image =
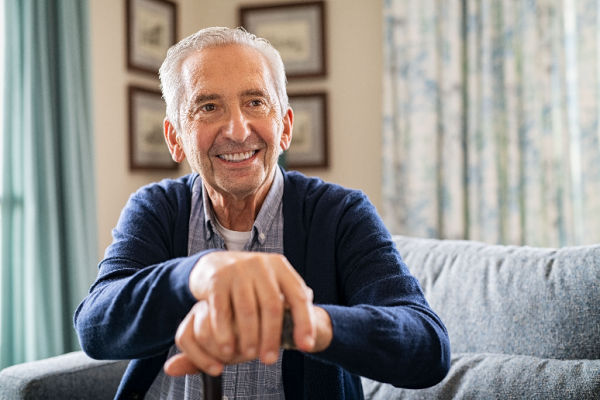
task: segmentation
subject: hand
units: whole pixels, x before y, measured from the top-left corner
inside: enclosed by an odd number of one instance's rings
[[[196,309],[194,319],[203,321],[195,333],[192,318],[186,318],[182,324],[188,326],[187,330],[188,334],[180,337],[194,338],[205,354],[209,354],[222,363],[254,358],[259,356],[264,363],[276,362],[280,344],[281,326],[284,304],[290,307],[294,323],[294,340],[298,349],[304,351],[314,351],[317,337],[315,314],[312,304],[312,292],[285,258],[277,254],[250,252],[213,252],[201,258],[190,274],[190,288],[194,296],[200,301],[206,301],[207,307],[201,318],[197,318],[200,312]],[[206,342],[204,334],[199,331],[200,327],[210,334],[211,340]],[[204,362],[199,357],[197,361],[199,366]],[[178,343],[185,355],[186,350]],[[206,319],[210,319],[210,324],[206,324]],[[193,361],[195,356],[188,354]]]
[[[225,363],[233,364],[248,361],[253,358],[245,358],[240,353],[227,360],[219,359],[219,356],[210,351],[216,347],[212,334],[211,319],[206,301],[200,301],[193,307],[179,327],[176,336],[176,344],[182,352],[170,358],[166,363],[164,368],[166,373],[173,376],[182,376],[186,374],[194,374],[202,371],[214,376],[221,374]],[[330,318],[326,310],[313,305],[316,318],[317,336],[312,352],[318,352],[328,348],[332,338],[332,327]]]
[[[209,315],[208,305],[206,301],[200,301],[193,307],[179,326],[176,335],[175,339],[177,346],[182,352],[170,358],[166,363],[164,368],[166,373],[173,376],[181,376],[187,374],[194,374],[202,371],[214,376],[221,374],[226,362],[234,363],[248,361],[238,357],[231,357],[226,360],[222,359],[211,350],[217,348],[212,334],[211,319]]]

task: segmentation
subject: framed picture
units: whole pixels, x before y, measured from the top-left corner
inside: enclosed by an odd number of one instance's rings
[[[156,74],[166,55],[168,48],[176,42],[177,34],[177,4],[167,0],[126,0],[127,60],[127,67],[131,70]]]
[[[285,161],[286,167],[292,169],[299,168],[322,167],[328,167],[328,125],[327,94],[324,92],[312,92],[314,93],[292,94],[289,95],[289,101],[294,113],[293,133],[291,145],[285,154]]]
[[[173,161],[164,138],[163,129],[163,122],[165,115],[165,105],[159,91],[129,85],[128,89],[129,111],[129,148],[130,152],[129,165],[131,170],[164,169],[178,169],[178,164]]]
[[[272,5],[250,6],[240,7],[240,24],[248,31],[266,39],[279,51],[283,60],[288,78],[307,77],[322,77],[326,75],[327,69],[326,56],[325,7],[323,1],[305,1],[307,2],[276,4]]]

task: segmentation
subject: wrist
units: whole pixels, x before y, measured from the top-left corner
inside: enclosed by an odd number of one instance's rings
[[[314,352],[320,352],[326,350],[329,346],[333,338],[333,329],[332,325],[331,318],[325,309],[318,306],[314,306],[316,322],[316,330],[317,328],[315,345],[313,351]]]
[[[188,286],[192,295],[197,301],[206,300],[204,297],[205,285],[203,284],[206,280],[211,266],[211,259],[216,250],[208,250],[199,257],[190,271],[188,279]]]

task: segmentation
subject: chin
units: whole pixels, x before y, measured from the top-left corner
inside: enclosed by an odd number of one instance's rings
[[[225,192],[239,198],[244,198],[252,195],[256,193],[260,189],[262,182],[251,182],[250,179],[243,182],[223,182],[220,186],[224,192]]]

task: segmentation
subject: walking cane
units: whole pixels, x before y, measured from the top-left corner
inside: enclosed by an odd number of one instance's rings
[[[222,400],[223,396],[222,377],[221,375],[215,377],[204,373],[202,375],[204,390],[203,389],[204,396],[204,400]],[[286,350],[295,348],[293,337],[293,322],[290,310],[286,308],[283,318],[281,340],[281,347]]]
[[[217,376],[213,376],[203,373],[203,379],[204,391],[203,389],[204,396],[204,400],[222,400],[223,395],[222,392],[222,375]]]

